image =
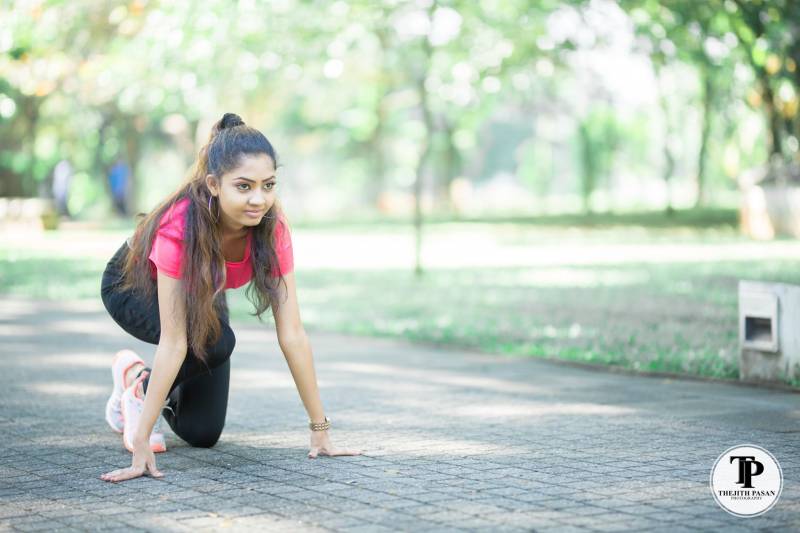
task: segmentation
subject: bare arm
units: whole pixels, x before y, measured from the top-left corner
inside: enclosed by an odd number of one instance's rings
[[[279,306],[272,305],[279,344],[286,360],[302,401],[310,417],[313,422],[323,422],[325,415],[318,388],[310,343],[301,322],[296,292],[294,271],[284,275],[286,286],[281,283],[279,287]]]
[[[170,388],[176,377],[187,354],[187,341],[185,307],[180,281],[158,272],[157,283],[161,333],[145,397],[142,415],[134,440],[149,443],[149,437],[161,411]]]
[[[157,273],[157,284],[161,332],[146,394],[141,418],[133,438],[133,454],[131,466],[103,474],[100,479],[113,482],[135,478],[145,474],[159,478],[165,475],[156,468],[154,452],[150,449],[149,438],[156,421],[161,411],[168,392],[187,354],[187,345],[184,303],[179,280]]]
[[[279,343],[287,362],[304,405],[312,422],[323,422],[325,417],[316,379],[312,353],[309,341],[301,322],[296,294],[294,272],[284,275],[286,286],[280,285],[280,297],[278,306],[272,305]],[[332,444],[327,430],[317,431],[311,430],[309,458],[315,458],[319,455],[337,456],[362,454],[361,450],[340,448]]]

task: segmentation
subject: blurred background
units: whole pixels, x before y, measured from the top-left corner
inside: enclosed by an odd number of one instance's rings
[[[148,210],[178,186],[216,119],[231,111],[264,132],[279,152],[279,194],[292,225],[301,307],[307,328],[393,336],[522,356],[537,356],[733,379],[737,378],[737,280],[798,281],[800,219],[799,120],[800,4],[791,0],[621,1],[422,0],[347,1],[69,1],[5,1],[0,12],[0,293],[28,298],[97,298],[104,263],[134,228],[133,215]],[[229,295],[237,318],[251,320],[241,290]]]

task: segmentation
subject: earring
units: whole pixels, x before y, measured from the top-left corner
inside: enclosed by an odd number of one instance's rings
[[[210,195],[209,198],[208,209],[210,214],[213,216],[213,214],[211,206],[212,202],[212,198],[214,198],[214,195]],[[216,215],[215,218],[216,223],[219,219],[219,207],[218,205],[218,210]]]

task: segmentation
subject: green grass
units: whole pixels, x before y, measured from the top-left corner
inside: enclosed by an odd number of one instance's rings
[[[554,288],[532,287],[498,287],[492,283],[495,276],[521,276],[525,269],[509,269],[489,274],[475,270],[429,272],[420,280],[403,271],[347,274],[346,278],[326,272],[302,272],[297,275],[304,322],[308,328],[371,336],[394,337],[440,345],[466,347],[509,356],[541,357],[615,366],[640,371],[659,371],[727,379],[738,379],[737,292],[738,277],[800,282],[794,262],[784,262],[759,269],[745,263],[719,263],[712,269],[642,265],[628,265],[614,268],[652,280],[615,287]],[[234,316],[248,321],[249,303],[238,293],[230,300]],[[680,278],[681,292],[674,291],[675,279]]]
[[[517,224],[527,226],[552,227],[583,227],[587,228],[636,226],[648,228],[695,228],[706,229],[710,227],[735,228],[738,224],[738,210],[731,208],[698,208],[674,210],[670,213],[663,211],[602,212],[586,214],[582,213],[549,214],[532,216],[517,214],[493,214],[474,216],[452,213],[434,213],[425,216],[425,224],[432,225],[457,223],[462,224]],[[376,230],[380,231],[390,227],[408,227],[411,219],[406,216],[367,214],[355,214],[333,220],[319,220],[291,221],[298,228],[339,230],[345,228],[359,228],[367,231]]]
[[[429,268],[419,279],[407,268],[335,270],[296,265],[298,293],[304,326],[310,331],[327,331],[404,339],[442,346],[471,348],[512,357],[539,357],[618,367],[642,372],[657,371],[735,380],[738,375],[737,286],[739,279],[767,280],[800,284],[800,243],[789,241],[758,243],[741,238],[726,222],[708,228],[610,225],[567,228],[557,226],[505,222],[496,226],[483,224],[433,224],[425,234],[442,239],[460,233],[490,234],[502,250],[531,250],[554,255],[524,266]],[[125,238],[126,231],[73,234],[56,231],[37,243],[0,244],[0,294],[49,299],[98,298],[101,274],[107,258]],[[242,289],[228,292],[233,322],[256,321]],[[392,237],[409,230],[391,225],[371,225],[368,233],[385,232],[390,247]],[[586,257],[559,256],[561,245],[586,250]],[[105,243],[86,259],[81,247],[94,238]],[[648,252],[616,257],[620,250],[641,251],[645,245]],[[317,231],[324,239],[335,238],[335,230]],[[465,266],[471,253],[494,253],[481,250],[466,250]],[[690,256],[709,249],[707,258]],[[800,382],[786,379],[787,383],[800,388]]]

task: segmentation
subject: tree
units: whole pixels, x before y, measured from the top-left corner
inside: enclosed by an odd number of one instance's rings
[[[701,82],[702,105],[704,115],[697,167],[698,203],[702,203],[705,197],[704,187],[708,144],[712,129],[712,117],[720,110],[719,101],[731,93],[734,64],[743,63],[748,65],[756,78],[756,91],[747,98],[747,104],[764,113],[767,134],[766,151],[769,156],[786,159],[797,159],[800,134],[800,118],[798,114],[798,99],[800,92],[800,3],[790,0],[743,0],[695,2],[687,0],[673,0],[659,3],[651,0],[624,0],[621,4],[632,16],[640,33],[651,41],[655,61],[675,60],[696,66]],[[672,44],[675,51],[672,58],[663,58],[663,50]]]

